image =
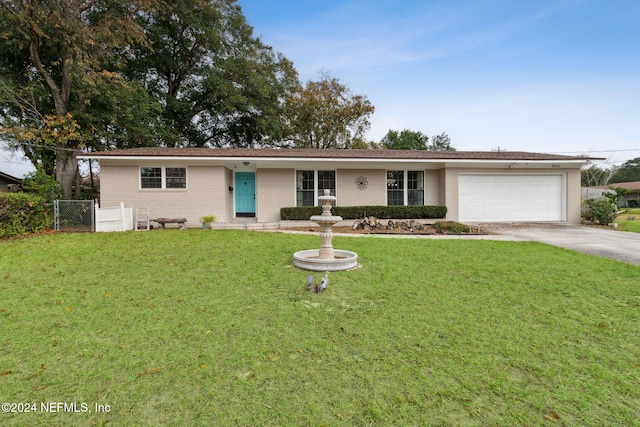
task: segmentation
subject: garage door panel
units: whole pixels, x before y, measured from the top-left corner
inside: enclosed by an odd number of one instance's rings
[[[548,174],[546,175],[459,175],[459,221],[475,222],[512,221],[563,221],[564,194],[563,189],[563,177],[559,174]]]

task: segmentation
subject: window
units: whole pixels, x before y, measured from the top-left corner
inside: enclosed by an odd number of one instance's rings
[[[296,171],[296,206],[315,206],[318,196],[323,195],[324,189],[329,189],[332,196],[336,196],[336,175],[335,171],[318,171],[311,170],[307,171]]]
[[[404,205],[404,171],[387,171],[387,204],[391,206],[392,205]]]
[[[162,168],[156,168],[142,167],[141,170],[141,188],[162,188]]]
[[[407,171],[408,178],[407,182],[408,192],[408,205],[424,205],[424,171]]]
[[[186,188],[186,168],[166,168],[166,188]]]
[[[140,169],[140,187],[144,189],[186,189],[186,168],[142,167]]]
[[[387,205],[424,205],[425,196],[424,191],[424,171],[387,171]]]
[[[297,193],[296,202],[296,206],[314,206],[314,171],[297,171],[296,186],[296,195]]]
[[[324,190],[329,188],[331,196],[336,196],[336,184],[335,171],[318,171],[318,195],[320,196],[324,195]]]

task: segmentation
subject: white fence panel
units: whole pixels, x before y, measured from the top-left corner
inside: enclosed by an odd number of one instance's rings
[[[117,207],[96,208],[96,232],[112,232],[133,230],[133,208],[125,208],[123,202],[121,205]]]
[[[599,189],[586,187],[582,187],[582,200],[595,199],[604,199],[603,193],[608,192],[612,192],[611,190],[605,189]]]

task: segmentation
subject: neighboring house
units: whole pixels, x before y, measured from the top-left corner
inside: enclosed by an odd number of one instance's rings
[[[637,200],[640,200],[640,181],[636,181],[632,182],[623,182],[611,184],[603,186],[599,186],[585,187],[590,194],[594,194],[598,192],[602,193],[607,192],[612,192],[610,187],[614,188],[619,187],[624,188],[630,190],[630,193],[624,196],[620,203],[620,206],[625,207],[630,206],[629,202],[633,202],[631,204],[638,204]]]
[[[22,181],[21,179],[15,177],[5,173],[0,172],[0,192],[7,192],[14,188],[19,187]]]
[[[101,205],[107,207],[124,203],[126,207],[150,207],[152,217],[187,217],[189,226],[199,226],[199,217],[208,214],[215,214],[218,222],[246,221],[248,217],[258,222],[279,221],[281,207],[316,205],[325,188],[337,197],[337,205],[352,206],[373,205],[443,205],[448,208],[447,219],[464,222],[489,222],[580,221],[580,169],[589,159],[584,157],[518,152],[498,152],[367,150],[260,149],[162,148],[137,148],[96,153],[79,156],[100,161]]]

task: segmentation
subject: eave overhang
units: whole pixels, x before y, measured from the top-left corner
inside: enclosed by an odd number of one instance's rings
[[[293,156],[291,151],[287,150],[286,157],[271,155],[238,155],[234,156],[224,155],[220,156],[213,153],[206,155],[181,155],[173,151],[171,155],[117,154],[110,152],[77,155],[82,159],[98,160],[105,165],[176,165],[199,166],[222,166],[236,170],[277,169],[386,169],[394,168],[411,170],[453,168],[479,168],[524,169],[550,168],[555,169],[579,168],[595,159],[584,157],[552,156],[543,159],[529,158],[528,153],[519,153],[505,159],[493,158],[487,153],[480,153],[488,158],[445,158],[429,158],[411,157],[409,153],[404,153],[405,157],[396,155],[382,158],[381,152],[376,153],[376,157],[358,156],[341,157],[331,156],[310,156],[307,149],[304,156]],[[532,157],[544,155],[530,153]],[[464,156],[470,153],[456,152]]]

